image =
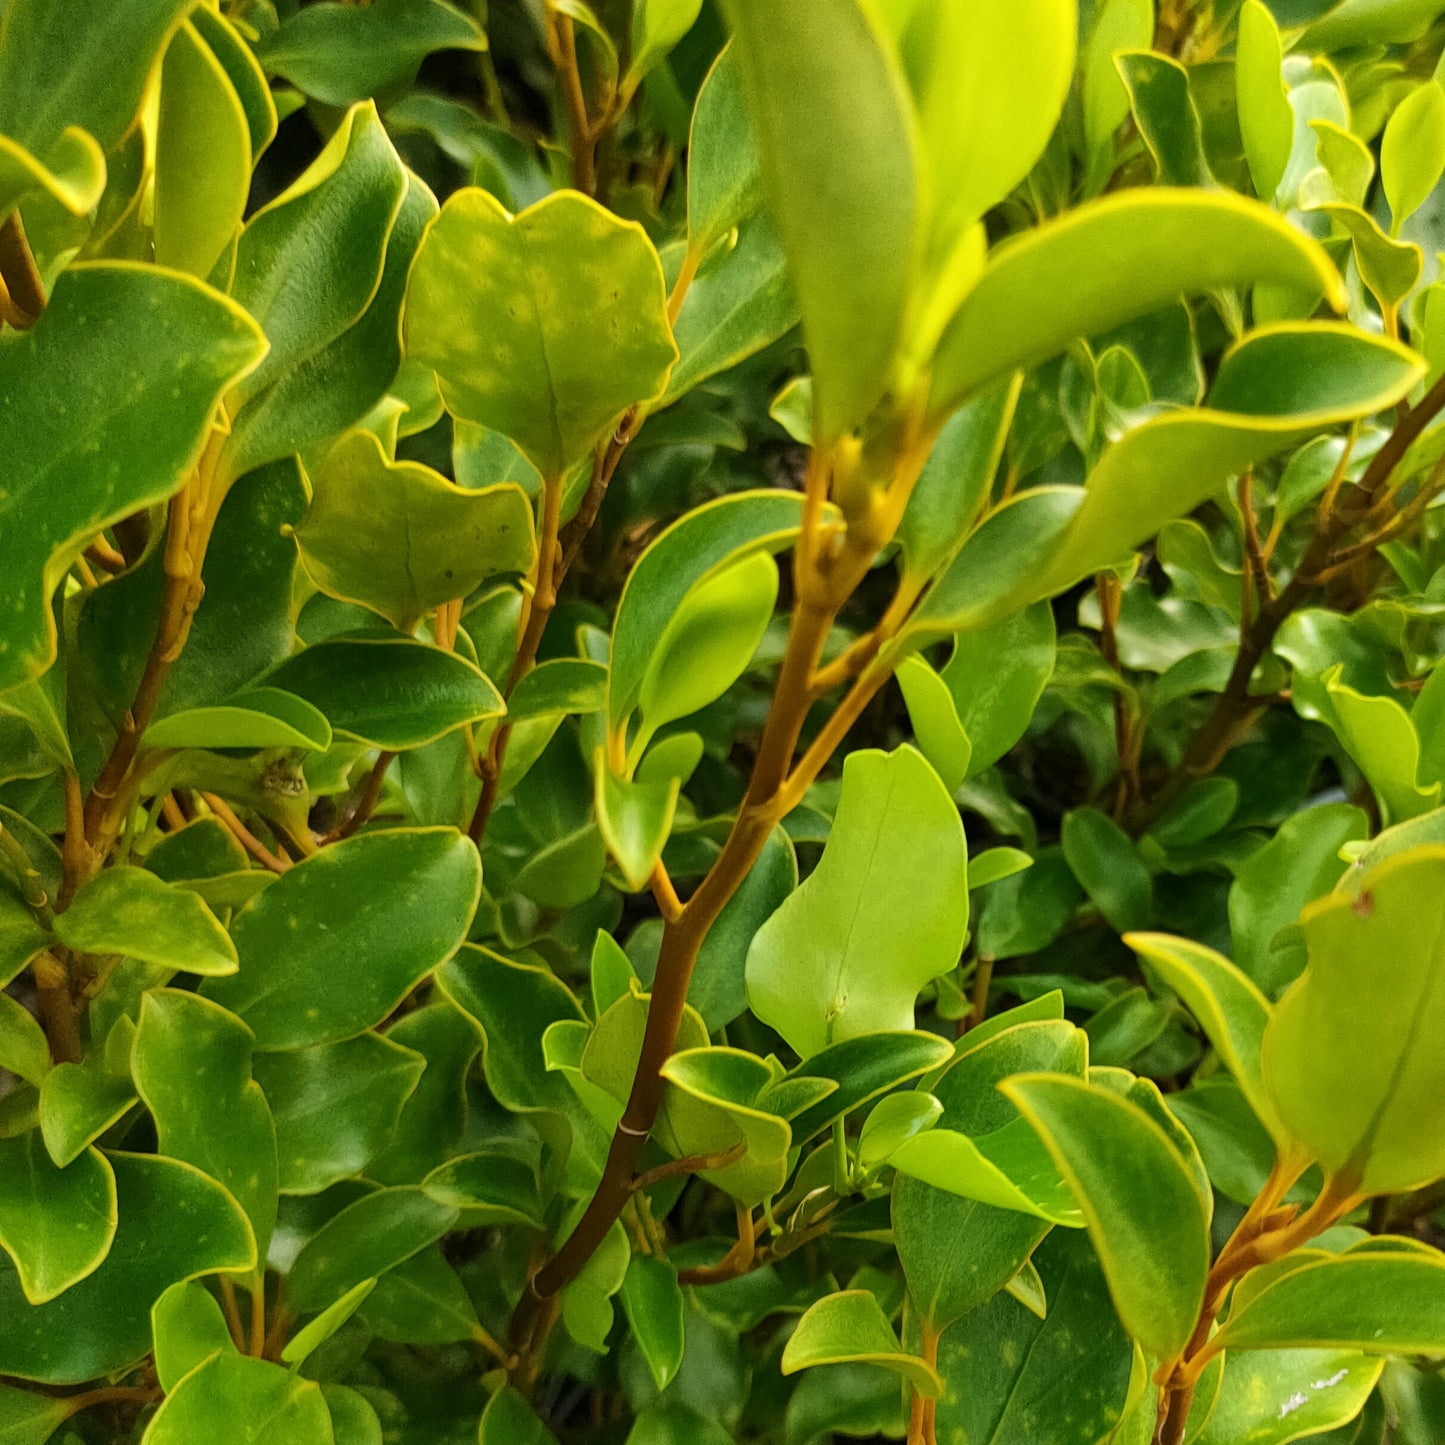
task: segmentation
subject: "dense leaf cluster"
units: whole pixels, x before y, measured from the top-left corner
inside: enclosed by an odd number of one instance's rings
[[[848,1436],[960,1445],[1438,1445],[1445,1428],[1445,322],[1445,0],[492,0],[0,0],[0,1440],[12,1445],[810,1444]]]

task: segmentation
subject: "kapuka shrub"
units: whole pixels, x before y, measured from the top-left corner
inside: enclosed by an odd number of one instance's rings
[[[1445,1439],[1445,686],[1445,185],[1444,0],[968,0],[492,0],[322,0],[0,0],[0,1441],[247,1445],[815,1442],[857,1436],[959,1445],[1277,1445],[1296,1439],[1428,1445]]]

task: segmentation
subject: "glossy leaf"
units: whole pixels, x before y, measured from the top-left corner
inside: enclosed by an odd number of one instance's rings
[[[151,1112],[162,1152],[202,1169],[230,1192],[249,1217],[259,1250],[264,1254],[276,1219],[277,1179],[275,1130],[268,1104],[259,1084],[251,1078],[252,1037],[248,1028],[223,1008],[193,994],[168,989],[151,991],[143,997],[133,1050],[132,1067],[137,1090]]]
[[[177,491],[200,454],[219,397],[259,364],[266,347],[258,329],[239,307],[197,282],[151,268],[115,263],[70,266],[57,281],[41,321],[0,350],[0,439],[17,464],[16,481],[0,500],[0,567],[13,583],[0,643],[0,691],[39,676],[55,657],[56,635],[49,600],[65,571],[100,529]],[[88,418],[83,435],[72,423],[77,414]]]
[[[1272,202],[1284,177],[1293,144],[1294,120],[1281,72],[1283,59],[1281,38],[1273,16],[1262,0],[1247,0],[1240,12],[1235,78],[1239,125],[1246,155],[1257,195],[1265,202]]]
[[[749,664],[772,617],[778,589],[777,565],[766,551],[756,553],[710,575],[686,594],[659,637],[639,685],[638,700],[644,722],[644,737],[671,722],[700,710],[730,688]]]
[[[207,976],[234,974],[238,966],[235,946],[214,915],[195,893],[170,885],[142,868],[117,866],[99,874],[79,890],[70,907],[56,919],[57,934],[71,949],[92,954],[121,954],[172,969]]]
[[[1120,1319],[1133,1337],[1156,1358],[1171,1359],[1194,1332],[1210,1261],[1208,1203],[1172,1140],[1139,1106],[1099,1086],[1063,1077],[1029,1075],[1009,1080],[1001,1087],[1036,1128],[1069,1182],[1085,1215]]]
[[[410,181],[372,106],[360,105],[347,112],[321,154],[292,186],[249,219],[237,245],[233,295],[260,324],[271,346],[265,360],[240,389],[223,467],[231,477],[315,443],[357,421],[390,385],[399,356],[393,339],[405,268],[421,228],[436,204],[417,182]],[[373,359],[382,363],[375,374],[367,363]]]
[[[1283,1126],[1331,1173],[1341,1173],[1350,1186],[1364,1192],[1396,1192],[1435,1178],[1445,1169],[1438,1133],[1424,1125],[1440,1086],[1441,1058],[1428,1044],[1445,1001],[1439,948],[1430,921],[1437,915],[1445,854],[1435,848],[1392,857],[1366,875],[1354,896],[1333,895],[1306,908],[1303,923],[1310,965],[1278,1004],[1264,1039],[1263,1067],[1267,1090]]]
[[[693,588],[754,551],[774,551],[791,544],[801,523],[801,498],[779,492],[744,492],[733,494],[697,508],[659,535],[639,558],[629,576],[618,605],[612,633],[608,702],[608,723],[615,729],[637,704],[657,640]]]
[[[252,161],[250,129],[244,108],[225,69],[193,24],[183,24],[168,44],[162,68],[156,143],[154,202],[155,259],[157,264],[206,278],[239,227],[249,188]]]
[[[326,594],[359,604],[387,618],[400,631],[411,632],[424,614],[450,599],[469,595],[488,578],[499,573],[527,574],[535,557],[530,503],[521,488],[510,482],[476,491],[464,490],[421,463],[389,462],[379,440],[366,430],[348,433],[310,470],[311,504],[295,536],[306,571]]]
[[[331,1],[295,12],[263,39],[258,51],[267,69],[285,78],[307,94],[330,105],[345,105],[388,90],[412,80],[422,60],[432,52],[455,49],[477,51],[486,49],[486,39],[475,19],[442,0],[380,0],[361,9]]]
[[[1159,934],[1135,933],[1125,939],[1141,958],[1186,1003],[1259,1116],[1278,1138],[1281,1132],[1266,1090],[1261,1059],[1264,1037],[1274,1011],[1252,981],[1225,958],[1203,945]]]
[[[493,682],[462,655],[394,634],[379,632],[333,638],[313,644],[267,675],[266,684],[294,693],[324,714],[336,732],[372,746],[398,751],[427,744],[464,725],[500,716],[505,707]]]
[[[781,1369],[787,1375],[812,1366],[841,1363],[881,1365],[899,1373],[921,1396],[932,1397],[942,1393],[943,1383],[935,1370],[924,1359],[903,1351],[875,1296],[864,1290],[851,1290],[829,1296],[812,1306],[802,1317],[784,1349]]]
[[[207,1273],[249,1271],[256,1263],[255,1241],[245,1216],[226,1191],[198,1170],[174,1160],[131,1154],[107,1155],[115,1174],[119,1223],[112,1246],[100,1267],[55,1299],[38,1307],[25,1304],[17,1275],[7,1266],[0,1274],[0,1369],[14,1377],[70,1385],[130,1367],[151,1350],[150,1309],[171,1284]]]
[[[1383,1364],[1354,1352],[1337,1350],[1271,1350],[1231,1353],[1225,1361],[1220,1390],[1197,1438],[1199,1445],[1275,1445],[1320,1434],[1348,1423],[1358,1415],[1378,1381]]]
[[[659,397],[678,354],[667,323],[661,265],[640,226],[619,221],[585,196],[559,192],[512,218],[494,198],[477,188],[455,192],[427,234],[408,282],[405,335],[407,353],[435,369],[449,410],[462,419],[487,425],[509,436],[545,476],[558,478],[609,433],[625,409]],[[604,289],[593,279],[604,273],[610,278]]]
[[[1078,880],[1111,927],[1122,933],[1142,925],[1152,913],[1152,886],[1149,873],[1126,834],[1105,814],[1091,807],[1067,813],[1063,821],[1061,841],[1065,857]]]
[[[1096,1445],[1119,1417],[1127,1388],[1132,1352],[1127,1338],[1112,1315],[1107,1286],[1087,1240],[1079,1233],[1054,1231],[1033,1255],[1047,1296],[1047,1313],[1042,1319],[1002,1292],[944,1332],[939,1348],[939,1369],[947,1387],[936,1408],[939,1439],[959,1439],[980,1445],[1006,1445],[1015,1440],[1049,1440],[1052,1445]],[[1068,1406],[1060,1409],[1060,1396],[1067,1396]]]
[[[1000,248],[943,333],[936,358],[930,406],[941,415],[999,377],[1059,353],[1075,338],[1092,335],[1163,306],[1183,293],[1267,281],[1327,295],[1336,306],[1343,302],[1339,278],[1320,249],[1262,206],[1225,194],[1156,188],[1099,199]],[[1058,305],[1035,306],[1024,299],[1054,294],[1049,281],[1062,267],[1070,277],[1070,288]]]
[[[145,748],[248,748],[297,747],[323,752],[331,748],[332,731],[325,717],[312,705],[277,688],[259,687],[237,695],[227,703],[178,711],[148,728],[144,736]]]
[[[659,1391],[665,1390],[674,1378],[683,1359],[684,1345],[684,1304],[675,1269],[663,1260],[636,1254],[630,1261],[621,1288],[620,1297],[628,1322]]]
[[[288,1277],[287,1297],[293,1308],[303,1311],[321,1310],[366,1279],[373,1278],[430,1245],[450,1229],[460,1216],[456,1208],[431,1199],[421,1188],[402,1186],[369,1192],[336,1214],[299,1252]]]
[[[1406,97],[1390,117],[1381,143],[1380,160],[1381,181],[1390,207],[1392,236],[1397,236],[1403,223],[1427,198],[1445,169],[1445,91],[1432,79],[1419,86]]]
[[[208,1359],[178,1383],[155,1414],[142,1437],[146,1445],[175,1445],[223,1432],[238,1445],[326,1445],[334,1440],[330,1415],[319,1385],[269,1362],[223,1351]]]
[[[689,136],[687,182],[688,212],[688,244],[694,255],[702,257],[725,233],[754,211],[761,203],[759,161],[746,114],[738,65],[730,48],[716,59],[697,95]]]
[[[258,1050],[291,1049],[350,1039],[383,1020],[418,981],[450,957],[465,936],[480,891],[480,865],[473,845],[447,828],[374,832],[333,846],[292,868],[238,913],[231,927],[241,966],[232,978],[207,982],[205,994],[237,1015],[253,1030]]]
[[[678,780],[643,784],[618,777],[599,760],[597,774],[596,807],[599,826],[610,853],[617,862],[630,889],[635,892],[645,888],[671,832],[678,796]]]
[[[1235,1309],[1211,1344],[1211,1351],[1263,1349],[1350,1349],[1372,1354],[1402,1353],[1438,1358],[1445,1354],[1445,1263],[1430,1253],[1413,1252],[1397,1254],[1377,1252],[1325,1257],[1301,1263],[1263,1286]]]
[[[276,1135],[279,1187],[283,1192],[311,1194],[363,1171],[391,1139],[407,1099],[411,1096],[426,1065],[422,1056],[386,1037],[368,1031],[341,1042],[259,1055],[253,1061],[253,1072],[270,1104]]]
[[[869,11],[856,0],[832,0],[783,10],[768,0],[728,0],[723,9],[734,34],[732,51],[760,156],[765,195],[779,228],[802,313],[816,388],[819,441],[830,442],[860,422],[884,392],[901,336],[919,242],[919,194],[909,100],[897,64]]]
[[[206,1287],[198,1281],[191,1280],[172,1285],[156,1301],[151,1312],[157,1380],[167,1392],[173,1391],[183,1377],[218,1352],[235,1353],[235,1347],[220,1305]]]
[[[918,753],[905,747],[893,753],[855,751],[845,763],[843,795],[827,848],[816,870],[759,931],[748,954],[747,983],[750,1006],[805,1058],[834,1043],[883,1028],[906,1029],[913,1023],[913,1003],[924,984],[957,963],[967,926],[966,844],[957,811],[937,776]],[[915,882],[925,869],[938,885],[920,897]],[[911,920],[907,938],[897,938],[896,921],[905,910]]]
[[[111,1247],[117,1228],[116,1180],[109,1162],[97,1151],[89,1148],[64,1169],[57,1168],[44,1148],[38,1129],[0,1141],[0,1244],[11,1257],[25,1298],[31,1304],[42,1304],[58,1296],[99,1267]]]

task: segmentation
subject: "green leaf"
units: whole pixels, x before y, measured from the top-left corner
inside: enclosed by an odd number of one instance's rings
[[[377,1276],[435,1242],[457,1222],[459,1210],[432,1199],[418,1186],[400,1186],[375,1190],[354,1201],[334,1216],[304,1245],[293,1264],[287,1280],[287,1303],[303,1312],[322,1309],[363,1281]]]
[[[556,1445],[556,1438],[536,1416],[524,1397],[512,1386],[504,1384],[491,1398],[482,1413],[478,1429],[478,1445]]]
[[[44,1148],[39,1131],[33,1129],[17,1137],[0,1140],[0,1243],[13,1261],[26,1301],[39,1305],[58,1296],[97,1269],[111,1247],[117,1228],[116,1180],[109,1162],[97,1151],[89,1148],[64,1169],[57,1168]]]
[[[435,369],[447,407],[457,417],[493,428],[510,437],[546,478],[558,478],[606,438],[627,408],[659,398],[678,354],[668,324],[661,266],[649,240],[638,224],[621,221],[580,193],[556,193],[513,218],[488,192],[468,187],[453,193],[429,230],[410,274],[405,315],[407,355]],[[593,278],[604,273],[609,281],[604,289]]]
[[[781,1369],[785,1376],[806,1368],[830,1364],[877,1364],[897,1372],[920,1395],[928,1399],[942,1394],[944,1385],[936,1370],[919,1356],[908,1353],[901,1347],[875,1295],[862,1289],[832,1294],[812,1305],[803,1315],[784,1348]]]
[[[945,0],[923,0],[913,4],[899,39],[900,54],[917,110],[920,169],[928,175],[930,208],[929,264],[946,268],[967,229],[1023,182],[1043,151],[1059,119],[1073,76],[1077,19],[1075,0],[1032,0],[1007,8],[954,5]]]
[[[151,1312],[157,1379],[167,1393],[173,1391],[184,1376],[217,1353],[237,1353],[220,1306],[208,1289],[192,1279],[172,1285],[156,1301]]]
[[[232,23],[215,12],[192,10],[189,19],[222,66],[243,107],[249,132],[251,157],[257,159],[275,137],[278,125],[277,107],[265,75],[250,48]]]
[[[896,535],[904,553],[906,573],[925,579],[938,573],[962,544],[987,500],[1011,424],[1019,388],[1018,379],[1010,377],[969,400],[944,424],[916,483]]]
[[[701,0],[638,0],[633,12],[632,31],[632,57],[628,78],[643,76],[685,36],[695,22],[701,9]]]
[[[1263,202],[1273,202],[1285,174],[1293,145],[1294,117],[1282,75],[1283,53],[1279,30],[1268,8],[1259,0],[1246,0],[1240,12],[1235,69],[1235,87],[1239,126],[1256,193]]]
[[[942,1113],[942,1104],[927,1092],[911,1091],[887,1096],[876,1105],[864,1122],[858,1141],[857,1152],[859,1163],[866,1169],[873,1169],[886,1162],[891,1154],[903,1143],[932,1127]]]
[[[1087,1066],[1087,1040],[1081,1032],[1061,1019],[1031,1019],[1006,1027],[974,1044],[972,1033],[958,1043],[963,1053],[940,1074],[926,1076],[918,1087],[930,1091],[945,1108],[938,1125],[954,1136],[939,1152],[946,1190],[901,1172],[895,1178],[892,1207],[895,1241],[913,1302],[934,1331],[940,1331],[993,1296],[1017,1274],[1051,1226],[1046,1214],[1072,1213],[1068,1221],[1075,1228],[1083,1222],[1056,1170],[1034,1140],[1031,1151],[1028,1126],[998,1089],[999,1082],[1023,1070],[1059,1070],[1081,1079]],[[954,1190],[963,1180],[946,1167],[953,1162],[964,1164],[977,1184],[999,1202],[991,1203]],[[1014,1169],[1013,1177],[982,1153],[986,1147]]]
[[[534,667],[520,679],[507,700],[508,721],[515,722],[531,718],[597,712],[606,704],[607,669],[601,664],[578,658],[553,658]]]
[[[320,1345],[332,1337],[366,1300],[377,1284],[376,1278],[369,1278],[361,1281],[342,1295],[293,1336],[281,1350],[280,1361],[297,1367]]]
[[[427,1175],[421,1184],[430,1198],[465,1211],[467,1227],[496,1223],[524,1225],[541,1231],[545,1226],[535,1170],[531,1164],[502,1153],[484,1150],[450,1159]]]
[[[1445,849],[1425,848],[1393,856],[1366,874],[1354,896],[1335,894],[1308,907],[1302,918],[1310,965],[1280,1001],[1264,1037],[1263,1065],[1266,1085],[1281,1123],[1330,1174],[1342,1175],[1346,1186],[1364,1193],[1394,1193],[1421,1185],[1445,1173],[1445,1143],[1428,1122],[1441,1086],[1441,1057],[1430,1043],[1445,1020],[1445,962],[1432,921],[1440,915]]]
[[[1146,50],[1116,54],[1115,62],[1125,85],[1136,124],[1154,163],[1157,181],[1162,185],[1212,187],[1214,183],[1204,149],[1199,117],[1190,91],[1188,71],[1175,60]]]
[[[325,717],[312,705],[277,688],[259,687],[236,695],[226,704],[186,709],[164,718],[147,729],[141,745],[146,749],[205,748],[209,749],[295,747],[325,753],[332,745],[332,731]]]
[[[62,1063],[48,1071],[40,1088],[39,1121],[46,1148],[57,1165],[63,1168],[79,1157],[83,1150],[120,1119],[135,1102],[136,1096],[127,1068],[119,1075],[109,1072],[104,1052],[95,1049],[82,1064]]]
[[[1125,940],[1148,966],[1186,1003],[1259,1117],[1283,1143],[1282,1132],[1269,1101],[1261,1063],[1263,1041],[1273,1013],[1270,1004],[1253,982],[1227,959],[1201,944],[1160,934],[1133,933]]]
[[[39,1088],[51,1067],[49,1046],[43,1029],[27,1008],[8,994],[0,993],[0,1067],[8,1070],[22,1080]]]
[[[1114,62],[1119,51],[1147,49],[1154,37],[1154,0],[1105,0],[1094,9],[1093,23],[1082,59],[1084,137],[1092,190],[1098,190],[1114,169],[1113,134],[1129,113],[1129,98]]]
[[[1059,1076],[1021,1075],[1000,1086],[1040,1134],[1059,1168],[1066,1175],[1083,1210],[1121,1322],[1145,1350],[1161,1360],[1170,1360],[1184,1347],[1196,1325],[1209,1266],[1209,1203],[1178,1149],[1163,1129],[1140,1106],[1098,1085]]]
[[[771,620],[778,589],[778,569],[772,557],[762,550],[709,575],[686,594],[657,639],[639,686],[638,700],[643,719],[641,738],[650,739],[657,729],[702,709],[727,691],[748,667]]]
[[[262,37],[257,53],[267,69],[326,105],[341,106],[411,84],[422,61],[433,52],[448,50],[485,51],[486,37],[475,19],[442,0],[377,0],[362,7],[329,1],[294,11],[281,25]]]
[[[1127,1392],[1132,1354],[1131,1345],[1113,1315],[1105,1281],[1086,1239],[1077,1233],[1053,1231],[1033,1255],[1048,1300],[1047,1315],[1042,1318],[1002,1292],[954,1324],[939,1341],[938,1369],[948,1387],[937,1407],[938,1438],[966,1441],[971,1445],[1000,1445],[1047,1440],[1050,1445],[1097,1445],[1118,1418]]]
[[[790,1080],[810,1079],[833,1083],[833,1089],[791,1119],[795,1144],[805,1143],[837,1119],[893,1088],[943,1065],[952,1057],[952,1045],[933,1033],[909,1032],[866,1034],[842,1041],[807,1059],[789,1076]]]
[[[0,212],[6,212],[33,185],[43,186],[74,214],[83,215],[100,201],[106,174],[103,153],[117,145],[138,116],[148,78],[170,32],[189,7],[185,0],[125,0],[86,18],[87,24],[77,27],[74,10],[61,0],[21,0],[7,7],[4,31],[0,38]]]
[[[720,498],[693,509],[656,537],[634,565],[619,600],[611,639],[608,708],[609,727],[617,730],[637,704],[658,640],[692,589],[756,551],[777,551],[791,544],[801,524],[801,497],[775,491],[745,491]]]
[[[1407,711],[1391,697],[1365,695],[1341,682],[1344,664],[1335,664],[1321,678],[1330,711],[1325,718],[1366,777],[1378,799],[1383,824],[1398,823],[1430,811],[1440,803],[1443,786],[1438,782],[1422,787],[1419,782],[1421,755],[1420,741]]]
[[[148,992],[143,998],[131,1059],[136,1088],[153,1116],[162,1152],[197,1167],[225,1186],[246,1212],[264,1257],[276,1219],[277,1181],[275,1129],[262,1087],[251,1078],[252,1037],[245,1025],[221,1007],[194,994],[167,989]]]
[[[1385,128],[1380,150],[1380,178],[1391,210],[1391,236],[1398,236],[1403,222],[1424,203],[1445,169],[1445,92],[1435,80],[1427,80],[1409,93],[1394,110]]]
[[[289,870],[236,914],[231,928],[241,967],[233,977],[208,981],[204,992],[250,1025],[259,1050],[292,1049],[352,1038],[383,1020],[420,980],[450,957],[466,935],[480,894],[480,865],[474,846],[451,829],[434,828],[372,832],[331,846]]]
[[[774,1076],[764,1060],[733,1048],[683,1047],[666,1061],[661,1072],[681,1097],[669,1101],[668,1120],[678,1152],[683,1156],[720,1153],[740,1139],[746,1150],[740,1158],[722,1167],[701,1170],[699,1176],[729,1193],[744,1207],[755,1207],[780,1192],[786,1182],[792,1135],[788,1124],[773,1112],[769,1092]]]
[[[410,1258],[381,1276],[360,1311],[359,1319],[385,1341],[422,1344],[443,1344],[476,1338],[478,1324],[475,1308],[455,1272],[435,1246]]]
[[[229,474],[238,475],[267,462],[321,446],[364,419],[396,382],[402,362],[399,322],[408,269],[438,204],[423,182],[402,167],[368,107],[361,107],[346,119],[337,136],[350,135],[347,153],[333,172],[326,167],[337,157],[326,151],[285,197],[251,220],[238,251],[238,281],[266,311],[266,330],[285,346],[284,365],[278,364],[237,414],[223,460]],[[334,307],[314,304],[323,298],[287,292],[287,280],[294,271],[327,274],[336,266],[348,267],[348,275],[327,281],[327,295],[340,303]],[[365,276],[371,281],[364,294],[356,282]],[[400,207],[395,206],[400,170]]]
[[[629,889],[634,892],[644,889],[671,833],[679,794],[679,782],[676,778],[652,783],[635,782],[615,775],[606,765],[599,750],[596,769],[595,802],[598,824],[609,851],[620,867]]]
[[[1115,822],[1096,808],[1081,808],[1064,815],[1060,840],[1069,866],[1110,927],[1123,934],[1146,923],[1153,912],[1151,877],[1129,838]]]
[[[341,1042],[255,1056],[252,1069],[270,1104],[276,1132],[279,1189],[284,1193],[312,1194],[362,1172],[391,1140],[405,1104],[416,1088],[427,1062],[420,1055],[388,1038],[367,1031]]]
[[[155,146],[153,193],[155,263],[202,278],[207,277],[232,241],[241,221],[249,190],[252,164],[251,135],[246,113],[226,71],[194,25],[185,23],[176,31],[167,48],[162,68]]]
[[[717,247],[687,291],[673,329],[680,355],[660,404],[664,407],[721,372],[727,371],[777,340],[798,323],[798,309],[781,247],[771,218],[763,213],[744,222],[733,245]]]
[[[474,491],[461,488],[427,466],[414,462],[391,463],[375,434],[361,430],[348,433],[309,472],[312,494],[307,514],[294,533],[303,563],[315,584],[328,595],[360,604],[387,618],[398,630],[410,633],[426,613],[444,602],[469,595],[491,576],[501,573],[527,574],[535,559],[531,504],[522,488],[510,482]]]
[[[785,901],[754,938],[747,960],[747,988],[751,1009],[805,1058],[832,1044],[863,1033],[911,1027],[916,996],[927,982],[956,965],[968,925],[967,856],[962,824],[954,804],[935,773],[917,752],[907,746],[889,754],[871,749],[852,753],[845,762],[840,806],[821,861],[805,883]],[[926,875],[937,883],[921,894],[916,881]],[[909,918],[907,934],[898,935],[898,919]]]
[[[1384,315],[1394,319],[1399,306],[1420,280],[1423,268],[1423,254],[1418,246],[1393,240],[1386,236],[1372,216],[1356,206],[1326,203],[1312,208],[1322,211],[1336,220],[1351,238],[1356,262],[1362,279],[1375,297]]]
[[[474,945],[465,945],[438,975],[438,983],[447,996],[481,1027],[485,1040],[483,1059],[488,1086],[496,1099],[508,1109],[522,1112],[546,1107],[567,1113],[572,1092],[562,1078],[545,1070],[542,1037],[550,1025],[560,1020],[585,1020],[583,1009],[573,994],[545,967],[511,960]]]
[[[886,389],[900,342],[921,239],[911,106],[897,62],[860,0],[829,0],[784,10],[769,0],[726,0],[723,9],[734,36],[732,51],[760,156],[765,195],[776,218],[803,318],[816,390],[819,443],[828,444],[861,422]]]
[[[1311,808],[1285,820],[1273,838],[1237,871],[1229,896],[1229,914],[1235,962],[1267,995],[1277,995],[1304,965],[1302,956],[1292,967],[1290,955],[1275,945],[1282,930],[1296,922],[1304,905],[1329,892],[1346,869],[1338,854],[1345,845],[1368,837],[1368,821],[1362,810],[1339,802]]]
[[[49,599],[66,571],[101,528],[172,495],[198,458],[218,399],[261,361],[265,342],[242,309],[195,281],[150,267],[108,262],[71,266],[57,279],[47,310],[31,330],[11,338],[0,352],[0,441],[15,463],[14,482],[0,499],[0,569],[11,581],[6,619],[0,631],[0,691],[39,676],[56,657],[56,632]]]
[[[306,648],[265,676],[266,684],[293,693],[320,710],[337,733],[374,747],[395,751],[421,747],[464,725],[501,716],[505,706],[495,686],[475,665],[460,654],[393,633],[378,631],[327,639]]]
[[[628,1323],[659,1392],[665,1390],[675,1377],[683,1358],[684,1346],[684,1304],[675,1268],[663,1260],[639,1254],[630,1259],[619,1294]]]
[[[1348,1350],[1274,1350],[1231,1353],[1226,1359],[1220,1390],[1196,1440],[1197,1445],[1280,1445],[1309,1436],[1321,1435],[1354,1419],[1370,1397],[1384,1364]]]
[[[234,974],[238,966],[237,951],[224,928],[196,894],[164,882],[149,871],[128,865],[104,870],[80,888],[69,908],[56,917],[56,935],[74,951],[99,955],[120,954],[171,969],[206,976]]]
[[[0,1440],[7,1445],[43,1445],[73,1412],[70,1402],[64,1399],[7,1386],[0,1386]]]
[[[322,1383],[322,1391],[329,1414],[335,1445],[383,1445],[383,1428],[376,1409],[366,1396],[346,1386],[336,1384]]]
[[[1125,559],[1131,549],[1170,519],[1194,508],[1254,461],[1290,447],[1324,427],[1385,408],[1406,395],[1423,373],[1422,359],[1399,345],[1335,323],[1291,323],[1255,330],[1225,356],[1205,407],[1167,411],[1132,429],[1106,449],[1089,475],[1081,504],[1052,548],[1049,561],[1010,601],[1031,600]]]
[[[419,1083],[404,1103],[392,1141],[368,1166],[367,1176],[383,1184],[414,1183],[454,1153],[465,1131],[469,1112],[468,1095],[472,1067],[483,1041],[474,1021],[444,998],[439,997],[395,1020],[388,1029],[387,1040],[423,1057],[426,1065]]]
[[[1371,1354],[1403,1354],[1445,1358],[1445,1262],[1434,1251],[1395,1254],[1382,1252],[1329,1255],[1305,1262],[1265,1284],[1232,1310],[1229,1318],[1207,1348],[1209,1354],[1222,1350],[1281,1349],[1349,1349]]]
[[[746,113],[738,64],[729,46],[718,56],[699,90],[690,127],[687,160],[688,244],[691,253],[700,259],[733,227],[757,210],[762,201],[759,158]]]
[[[11,891],[6,880],[0,876],[0,987],[7,985],[25,969],[33,958],[50,945],[52,936],[36,922],[34,915],[19,896]]]
[[[142,1436],[143,1445],[185,1445],[202,1438],[224,1438],[238,1445],[330,1445],[334,1438],[329,1414],[320,1385],[266,1361],[222,1350],[185,1376],[165,1399]]]
[[[212,1272],[248,1272],[256,1265],[255,1241],[245,1215],[223,1188],[191,1166],[165,1158],[119,1153],[107,1156],[116,1176],[119,1226],[109,1252],[100,1267],[56,1299],[37,1307],[25,1304],[17,1274],[8,1268],[0,1269],[0,1372],[53,1384],[71,1384],[126,1370],[151,1350],[150,1311],[156,1300],[174,1283]]]
[[[1056,663],[1056,633],[1052,609],[1042,601],[988,626],[959,633],[941,675],[952,697],[958,717],[973,746],[967,773],[972,777],[997,762],[1022,738]]]
[[[1319,246],[1261,205],[1230,194],[1160,187],[1126,192],[1092,201],[1000,247],[942,335],[934,365],[930,410],[939,417],[998,378],[1050,358],[1076,338],[1090,336],[1163,307],[1182,294],[1266,282],[1326,295],[1332,304],[1343,310],[1342,281]],[[1067,272],[1071,282],[1061,294],[1051,279]]]
[[[949,687],[919,654],[904,659],[896,669],[896,677],[907,707],[918,749],[934,769],[950,794],[955,793],[967,776],[972,750],[972,743],[960,720]]]
[[[233,429],[222,462],[223,474],[232,477],[340,432],[360,418],[389,386],[399,361],[395,335],[406,266],[435,203],[420,183],[409,178],[370,103],[350,109],[319,156],[294,184],[248,220],[237,247],[233,295],[260,324],[272,346],[265,360],[238,392]],[[382,360],[381,373],[371,376],[366,357],[353,351],[356,342]],[[352,386],[357,367],[367,375],[359,393]]]

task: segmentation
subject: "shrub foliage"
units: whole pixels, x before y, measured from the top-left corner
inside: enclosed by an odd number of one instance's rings
[[[167,0],[0,0],[0,1440],[268,1445],[818,1442],[848,1436],[991,1445],[1430,1445],[1445,1438],[1445,806],[1445,279],[1444,0],[547,0]]]

